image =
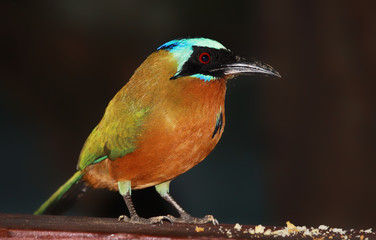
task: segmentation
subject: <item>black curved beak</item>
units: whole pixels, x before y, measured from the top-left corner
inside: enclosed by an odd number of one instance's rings
[[[211,70],[211,72],[220,72],[225,75],[235,75],[233,76],[240,75],[266,75],[280,77],[282,76],[272,67],[271,66],[256,60],[245,60],[244,58],[236,57],[236,61],[231,63],[224,64],[220,66],[217,68]]]

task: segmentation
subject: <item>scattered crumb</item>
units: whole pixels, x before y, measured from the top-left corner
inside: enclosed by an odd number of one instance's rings
[[[311,238],[314,234],[306,227],[304,226],[296,226],[289,221],[286,222],[286,227],[282,229],[274,231],[271,232],[272,235],[281,236],[279,237],[284,237],[296,234],[297,233],[301,233],[305,236],[310,236]]]
[[[287,220],[286,224],[288,232],[290,233],[295,232],[293,233],[298,232],[298,230],[295,225],[288,221]]]
[[[236,223],[234,227],[235,230],[240,231],[242,229],[242,225],[241,225],[238,223]]]
[[[373,233],[372,230],[372,228],[365,230],[362,232],[369,233]]]
[[[319,229],[312,229],[311,231],[312,235],[316,235],[320,234]]]
[[[271,229],[267,229],[264,233],[264,235],[269,236],[267,235],[271,235]]]
[[[223,233],[224,233],[223,229],[222,228],[224,227],[220,226],[219,229],[220,232]]]
[[[303,235],[312,237],[312,234],[309,229],[306,229],[303,234]]]
[[[346,234],[346,231],[341,229],[342,228],[333,228],[330,230],[334,233],[337,233],[342,235]]]
[[[272,234],[275,235],[282,237],[285,237],[289,235],[288,229],[286,228],[283,229],[274,231],[273,230]]]
[[[293,236],[298,234],[302,234],[303,236],[310,237],[316,240],[330,239],[334,238],[335,234],[339,234],[342,240],[347,240],[353,237],[352,233],[354,229],[347,231],[340,228],[331,228],[325,225],[321,225],[316,228],[311,227],[310,229],[305,226],[296,226],[288,220],[286,223],[286,227],[276,230],[276,226],[271,229],[266,229],[266,227],[262,225],[258,225],[253,228],[245,229],[241,232],[252,234],[264,234],[265,236],[284,237],[289,236]],[[237,222],[233,228],[237,231],[241,231],[243,226],[238,223]],[[370,228],[366,230],[359,230],[362,232],[369,234],[375,234]],[[369,240],[363,235],[359,235],[354,237],[362,240]],[[232,237],[232,233],[229,229],[225,229],[226,233],[228,237]],[[350,235],[346,235],[346,232],[349,232]]]
[[[201,232],[205,230],[204,228],[196,226],[195,231],[197,232]]]
[[[307,231],[307,227],[305,226],[297,226],[296,228],[298,232],[303,232]]]
[[[227,230],[226,233],[229,238],[232,238],[232,234],[230,230]]]
[[[262,234],[264,232],[265,228],[265,227],[261,225],[257,225],[255,228],[255,233],[258,234]]]
[[[324,230],[325,231],[329,229],[329,227],[324,225],[321,225],[317,228],[320,230]]]
[[[289,221],[287,221],[286,224],[287,228],[296,228],[296,226]]]

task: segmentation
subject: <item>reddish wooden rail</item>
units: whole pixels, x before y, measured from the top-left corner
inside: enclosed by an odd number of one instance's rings
[[[316,228],[296,227],[288,222],[287,227],[271,227],[242,225],[221,224],[217,226],[210,224],[203,225],[185,224],[172,224],[168,223],[157,225],[148,225],[132,224],[116,221],[118,219],[60,216],[50,216],[46,215],[42,216],[5,214],[0,214],[0,239],[10,238],[17,239],[105,239],[195,239],[227,239],[231,238],[238,239],[340,239],[352,239],[369,240],[376,239],[375,233],[370,230],[349,231],[323,226]]]

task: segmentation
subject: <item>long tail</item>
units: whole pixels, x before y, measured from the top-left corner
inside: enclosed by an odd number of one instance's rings
[[[88,186],[81,180],[82,176],[83,176],[82,171],[78,171],[66,182],[52,195],[34,212],[35,215],[46,214],[60,214],[70,207],[77,198],[85,192]]]

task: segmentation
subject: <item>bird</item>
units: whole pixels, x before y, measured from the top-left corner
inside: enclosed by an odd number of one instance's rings
[[[175,39],[161,45],[137,68],[131,78],[117,93],[109,103],[100,122],[92,131],[85,142],[81,151],[76,173],[35,211],[35,215],[51,213],[57,204],[67,198],[68,194],[73,191],[73,195],[79,195],[89,186],[93,188],[103,188],[120,192],[129,211],[129,216],[121,215],[119,221],[144,224],[156,224],[164,221],[201,224],[208,223],[219,224],[212,214],[200,218],[191,216],[173,199],[169,192],[170,182],[205,159],[221,138],[225,124],[225,103],[226,85],[229,80],[240,75],[265,75],[281,77],[279,73],[269,65],[253,59],[247,59],[236,55],[218,41],[202,37],[189,37]],[[142,189],[154,186],[159,195],[174,207],[179,215],[178,217],[170,215],[145,218],[139,216],[132,201],[131,194],[133,190]]]

